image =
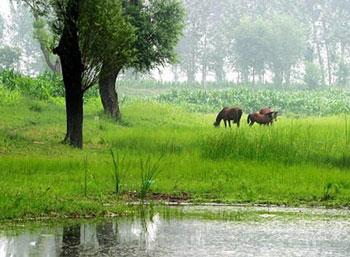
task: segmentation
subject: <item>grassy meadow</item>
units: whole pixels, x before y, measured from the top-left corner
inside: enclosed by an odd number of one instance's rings
[[[151,198],[170,198],[195,202],[209,202],[300,205],[350,206],[350,120],[345,114],[335,116],[290,118],[282,115],[273,127],[247,126],[245,113],[239,129],[234,126],[230,129],[212,127],[216,113],[190,112],[186,108],[153,100],[130,100],[122,103],[123,121],[116,123],[103,116],[99,99],[92,97],[85,103],[84,132],[84,150],[77,150],[60,143],[65,134],[65,112],[63,98],[58,97],[40,100],[0,88],[0,219],[46,216],[80,216],[132,212],[133,208],[126,205],[128,201],[138,200],[144,191]],[[115,170],[111,150],[114,154]]]

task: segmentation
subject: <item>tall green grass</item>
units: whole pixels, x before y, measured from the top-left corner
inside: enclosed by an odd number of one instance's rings
[[[100,109],[99,99],[93,99],[86,104],[84,124],[85,147],[83,151],[73,149],[59,143],[65,132],[65,115],[64,104],[59,101],[44,101],[18,96],[9,104],[0,104],[1,119],[0,126],[0,219],[28,216],[49,215],[102,215],[108,212],[117,210],[122,198],[116,196],[116,184],[110,150],[126,158],[128,165],[127,173],[123,168],[117,172],[118,186],[120,193],[141,192],[141,184],[152,186],[143,191],[170,195],[189,195],[192,201],[204,202],[215,201],[231,203],[267,203],[296,205],[302,203],[319,205],[348,206],[350,201],[349,121],[346,116],[291,118],[283,116],[272,127],[256,126],[250,127],[244,122],[240,128],[225,129],[212,127],[216,113],[192,113],[184,108],[169,104],[162,104],[151,101],[138,101],[126,102],[121,106],[123,113],[123,123],[117,123],[105,118]],[[148,168],[140,168],[140,160],[146,160],[150,155],[163,157],[159,163],[162,171],[156,176],[140,178],[143,170],[145,175]]]

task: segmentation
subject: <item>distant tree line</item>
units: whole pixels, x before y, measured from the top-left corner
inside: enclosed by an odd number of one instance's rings
[[[6,18],[0,15],[0,69],[14,69],[30,75],[37,74],[45,70],[45,64],[39,43],[37,41],[33,36],[35,28],[33,28],[33,17],[28,7],[22,3],[14,0],[9,0],[9,12]]]
[[[192,82],[199,78],[202,83],[206,82],[209,74],[214,77],[216,81],[222,81],[226,79],[228,73],[234,74],[235,81],[239,83],[260,83],[273,82],[277,84],[289,84],[293,81],[303,81],[311,87],[336,84],[340,86],[348,86],[350,77],[350,2],[346,0],[245,0],[238,1],[224,0],[219,1],[211,0],[183,0],[187,12],[185,29],[183,37],[177,49],[180,63],[172,68],[174,78],[178,79],[180,73],[184,74],[188,82]]]

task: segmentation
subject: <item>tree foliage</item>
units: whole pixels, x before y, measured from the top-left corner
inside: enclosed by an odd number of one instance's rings
[[[290,80],[290,73],[293,66],[297,64],[298,60],[303,57],[306,41],[301,24],[294,19],[288,16],[282,16],[278,15],[268,19],[264,18],[257,18],[254,22],[249,18],[244,18],[234,32],[234,40],[233,47],[235,63],[241,71],[245,82],[248,82],[248,75],[252,75],[254,80],[255,74],[264,74],[269,67],[274,74],[275,82],[280,85],[284,79],[288,84]]]
[[[111,73],[114,68],[119,66],[127,62],[132,62],[135,58],[135,52],[134,45],[136,40],[135,29],[125,15],[123,10],[122,1],[110,0],[102,2],[94,0],[85,0],[80,7],[81,15],[79,20],[80,48],[83,54],[84,74],[84,84],[89,87],[95,84],[102,67],[103,63],[107,63]]]
[[[6,69],[15,69],[17,66],[19,60],[20,54],[20,53],[19,49],[14,48],[6,46],[0,48],[0,71]]]
[[[180,38],[183,25],[183,18],[184,12],[180,2],[177,0],[152,0],[148,1],[140,1],[140,5],[127,5],[126,10],[126,14],[129,18],[130,22],[135,29],[136,40],[133,46],[135,53],[135,58],[125,65],[128,68],[133,68],[140,71],[147,71],[160,65],[163,66],[169,63],[173,63],[176,61],[175,48]]]

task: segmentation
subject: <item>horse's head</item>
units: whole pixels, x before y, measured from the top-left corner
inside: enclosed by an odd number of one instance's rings
[[[220,123],[216,121],[212,124],[216,127],[219,127],[220,125]]]
[[[276,119],[277,115],[275,118],[275,113],[277,112],[272,111],[264,114],[267,118],[268,116],[268,119],[272,120],[271,121],[275,119]]]
[[[274,120],[277,121],[278,111],[273,112],[273,116],[272,114]]]

